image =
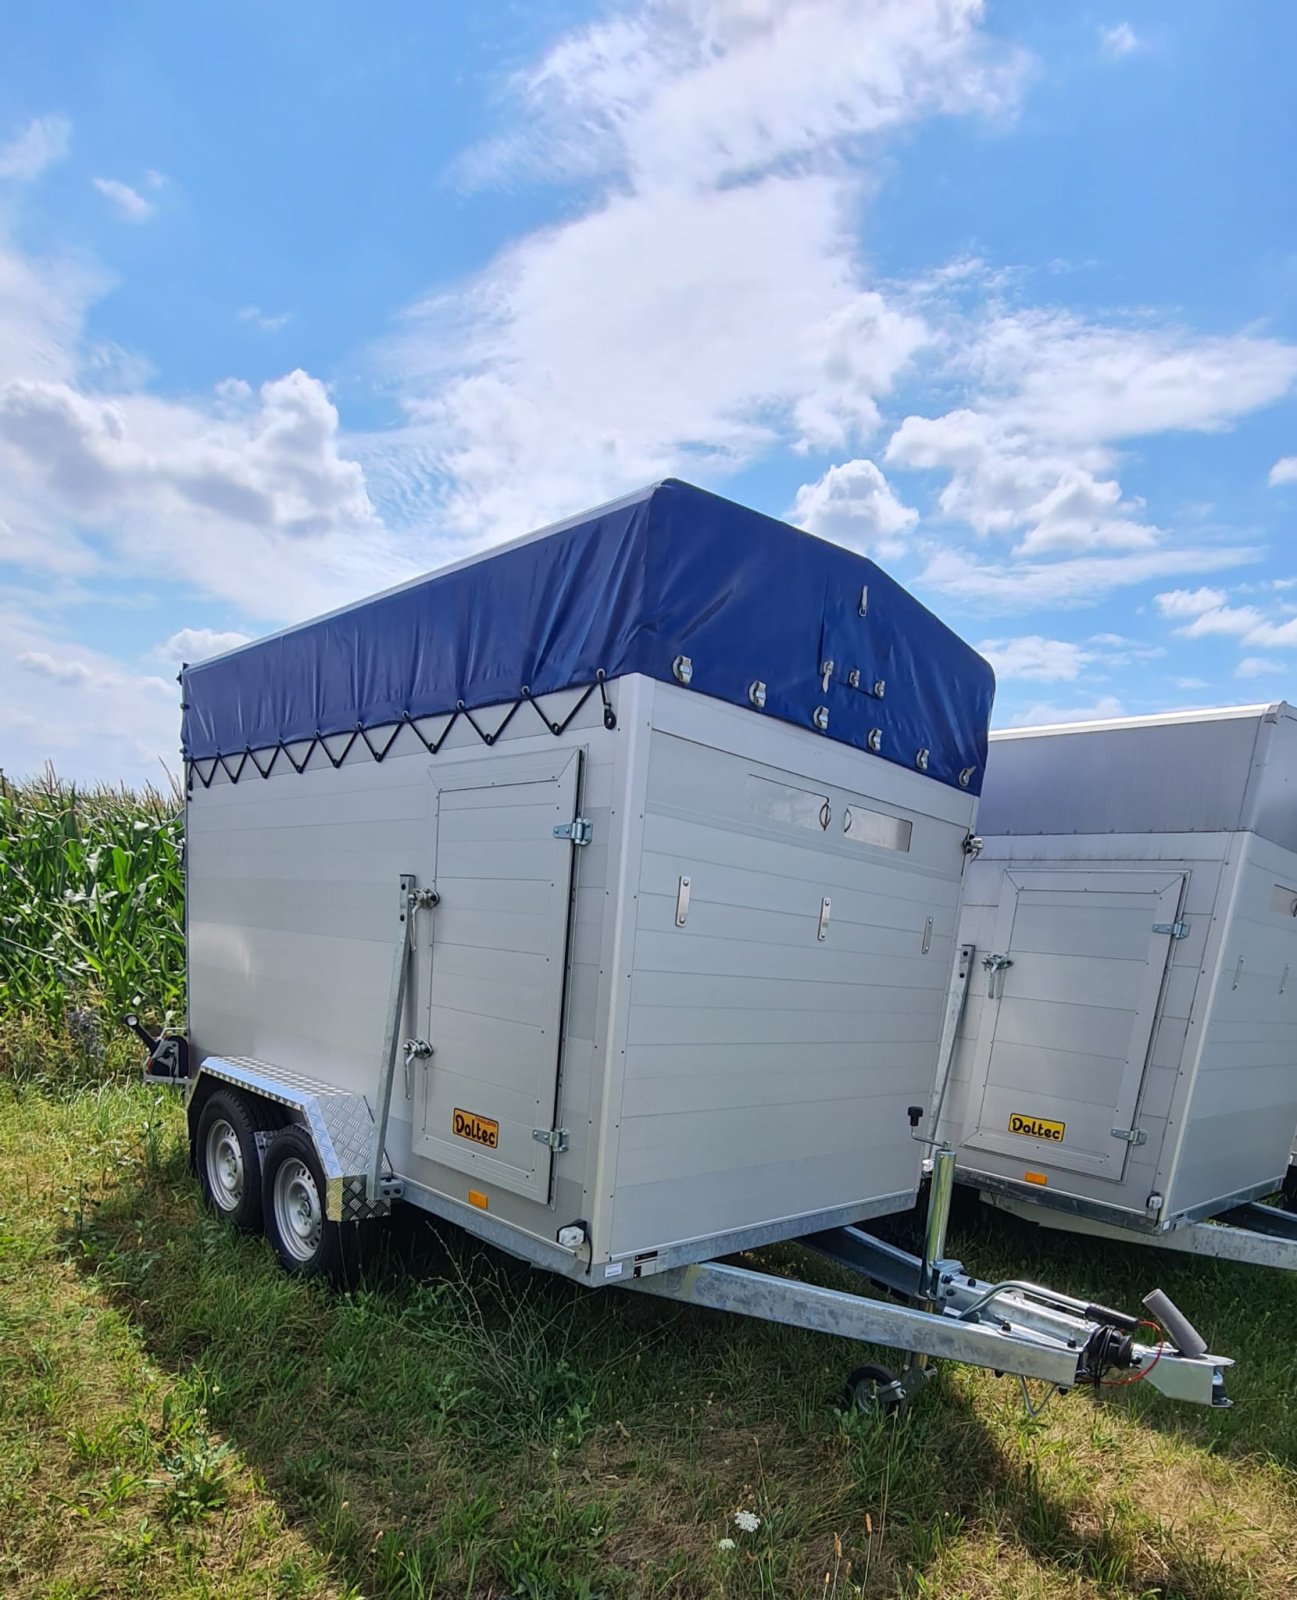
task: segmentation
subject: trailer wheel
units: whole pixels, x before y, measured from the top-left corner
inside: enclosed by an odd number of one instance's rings
[[[864,1364],[853,1370],[847,1380],[847,1394],[849,1403],[853,1409],[875,1416],[893,1415],[899,1413],[906,1403],[908,1398],[896,1375],[889,1368],[876,1364]]]
[[[258,1231],[262,1218],[261,1164],[255,1134],[261,1122],[254,1109],[243,1096],[232,1090],[222,1089],[214,1091],[204,1104],[197,1123],[194,1140],[195,1167],[207,1207],[242,1230]]]
[[[1289,1165],[1282,1188],[1283,1208],[1290,1212],[1297,1212],[1297,1165]]]
[[[325,1208],[326,1180],[310,1135],[298,1125],[289,1125],[276,1134],[265,1153],[262,1169],[262,1204],[265,1234],[286,1270],[299,1277],[322,1276],[342,1286],[354,1278],[358,1255],[357,1224],[345,1225],[327,1219]]]

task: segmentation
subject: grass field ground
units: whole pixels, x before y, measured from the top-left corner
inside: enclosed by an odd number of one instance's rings
[[[840,1384],[863,1353],[830,1339],[573,1287],[517,1268],[419,1222],[398,1231],[366,1288],[345,1297],[285,1278],[261,1241],[233,1236],[201,1211],[186,1165],[181,1108],[165,1091],[92,1078],[105,1067],[34,1066],[29,1033],[0,1090],[0,1592],[17,1600],[214,1597],[637,1596],[1191,1597],[1195,1600],[1268,1600],[1297,1593],[1297,1280],[1064,1241],[970,1212],[952,1242],[980,1273],[1024,1273],[1122,1305],[1159,1280],[1237,1368],[1229,1414],[1173,1406],[1139,1387],[1057,1398],[1038,1422],[1027,1420],[1016,1385],[965,1369],[945,1368],[899,1423],[841,1413]],[[815,1276],[826,1271],[784,1246],[779,1266]],[[735,1523],[738,1510],[761,1518],[753,1533]]]

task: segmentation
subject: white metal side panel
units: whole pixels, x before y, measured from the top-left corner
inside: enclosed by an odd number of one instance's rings
[[[1006,730],[992,735],[978,825],[985,836],[1078,834],[1099,837],[1111,832],[1162,835],[1195,832],[1235,832],[1244,826],[1245,799],[1259,745],[1268,736],[1267,707],[1248,707],[1209,713],[1037,729]]]
[[[1199,1208],[1283,1179],[1297,1124],[1297,854],[1251,835],[1245,837],[1234,893],[1223,919],[1220,954],[1203,1020],[1199,1060],[1174,1168],[1168,1184],[1168,1206],[1177,1212]]]
[[[440,767],[433,780],[436,793],[436,889],[441,900],[430,920],[431,959],[426,1034],[434,1054],[419,1068],[420,1095],[413,1142],[416,1153],[536,1199],[548,1199],[552,1152],[533,1133],[553,1127],[570,918],[573,844],[553,832],[576,816],[580,752],[557,750]]]
[[[187,806],[190,1017],[194,1053],[251,1057],[349,1091],[371,1096],[376,1084],[392,958],[398,876],[412,870],[425,885],[435,879],[435,773],[453,764],[482,763],[487,772],[521,754],[584,751],[581,808],[595,826],[592,844],[574,852],[574,915],[559,1092],[559,1116],[569,1131],[569,1149],[556,1159],[551,1204],[518,1194],[411,1151],[416,1107],[398,1067],[387,1153],[402,1176],[463,1203],[470,1187],[487,1191],[491,1216],[552,1241],[557,1221],[599,1216],[590,1184],[602,1104],[613,976],[604,959],[604,930],[614,916],[607,889],[619,877],[627,728],[607,731],[596,695],[557,739],[533,714],[518,713],[491,748],[461,722],[434,757],[406,730],[380,765],[358,745],[336,771],[318,754],[300,775],[282,760],[266,781],[252,773],[233,785],[219,771],[209,790],[196,786]],[[423,1031],[428,1006],[429,913],[423,912],[403,1038]],[[577,697],[569,694],[546,701],[556,718],[565,716]],[[629,689],[625,680],[607,685],[619,717]],[[488,730],[506,714],[503,708],[475,714]]]
[[[934,1075],[972,798],[796,730],[684,707],[667,692],[650,741],[618,1148],[612,1254],[620,1255],[788,1220],[897,1194],[901,1205],[914,1190],[920,1150],[909,1136],[905,1107],[928,1097]],[[741,731],[765,745],[764,759],[718,747]]]
[[[1010,962],[1001,972],[985,974],[988,1003],[982,1008],[964,1145],[1050,1162],[1055,1167],[1121,1178],[1129,1145],[1115,1130],[1131,1130],[1185,881],[1180,873],[1025,871],[1016,867],[1004,873],[992,954]]]
[[[1282,702],[1268,712],[1262,728],[1245,805],[1244,828],[1285,851],[1297,852],[1297,708]]]

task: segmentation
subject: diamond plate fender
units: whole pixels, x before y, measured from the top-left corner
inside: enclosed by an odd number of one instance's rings
[[[294,1072],[248,1058],[207,1057],[191,1082],[186,1103],[192,1100],[204,1078],[230,1083],[290,1109],[311,1135],[326,1178],[325,1214],[333,1221],[358,1221],[389,1214],[391,1200],[399,1191],[399,1182],[392,1178],[390,1164],[385,1163],[386,1176],[377,1195],[369,1196],[367,1173],[372,1157],[374,1119],[364,1096],[346,1092]]]

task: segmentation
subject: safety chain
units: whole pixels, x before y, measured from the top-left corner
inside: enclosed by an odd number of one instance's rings
[[[457,722],[465,720],[484,745],[491,746],[498,740],[523,705],[531,704],[551,735],[561,736],[597,690],[602,700],[604,727],[611,731],[617,727],[617,719],[609,698],[603,669],[561,720],[553,720],[525,685],[499,725],[490,732],[481,726],[461,699],[437,739],[429,739],[418,724],[446,713],[429,713],[415,720],[407,710],[395,724],[379,724],[372,730],[359,723],[347,736],[341,752],[335,755],[326,740],[343,736],[340,732],[326,736],[318,731],[308,740],[304,754],[299,759],[282,739],[274,746],[255,751],[249,746],[236,757],[224,755],[186,760],[188,788],[192,794],[195,775],[203,788],[209,789],[219,768],[233,785],[238,783],[249,763],[263,780],[271,776],[282,754],[298,774],[304,771],[317,748],[322,749],[335,769],[340,768],[359,739],[377,764],[385,760],[402,728],[409,726],[431,755],[437,755]],[[371,739],[371,733],[390,728],[384,739]],[[268,749],[270,759],[263,764],[261,757]],[[205,777],[202,769],[204,761],[209,764]],[[300,746],[303,740],[290,741]]]

